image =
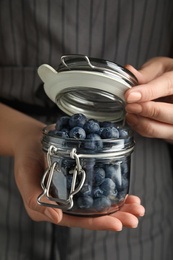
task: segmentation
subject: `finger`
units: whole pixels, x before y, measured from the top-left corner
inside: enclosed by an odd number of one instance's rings
[[[104,230],[117,231],[121,231],[122,229],[122,221],[116,218],[111,215],[108,215],[96,217],[77,217],[64,214],[63,217],[62,221],[59,224],[59,225],[71,227],[78,227],[90,230]]]
[[[127,112],[130,113],[136,114],[144,117],[152,119],[169,124],[173,124],[173,108],[172,110],[173,105],[171,104],[159,102],[149,101],[151,102],[135,103],[131,104],[127,104],[125,109],[126,109]]]
[[[40,195],[42,191],[38,189],[34,191],[31,197],[28,197],[28,199],[24,201],[24,204],[27,212],[31,219],[35,221],[48,221],[57,224],[62,220],[63,214],[61,209],[57,209],[57,208],[43,206],[38,204],[37,201],[38,196]],[[42,198],[41,202],[46,203],[50,203],[50,201],[47,200],[47,198]],[[57,205],[55,202],[52,202],[51,201],[52,206]]]
[[[113,216],[120,220],[122,223],[122,224],[124,227],[135,228],[138,226],[138,222],[139,222],[137,217],[130,213],[121,211],[118,211],[111,216]]]
[[[30,207],[24,201],[25,207],[25,208],[27,212],[31,219],[38,222],[42,221],[46,221],[51,222],[55,224],[58,224],[61,220],[63,216],[62,210],[41,206],[38,205],[39,208],[35,207],[36,205],[34,207],[35,209],[35,210]]]
[[[140,69],[141,70],[136,70],[133,66],[129,65],[124,66],[133,73],[137,78],[139,82],[139,84],[143,84],[147,83],[163,74],[163,73],[173,70],[173,60],[172,58],[164,57],[157,57],[153,58],[144,63]]]
[[[125,204],[134,203],[141,204],[141,202],[140,198],[134,195],[128,195],[126,199]]]
[[[145,210],[143,206],[138,204],[139,203],[132,203],[130,204],[124,204],[122,208],[120,208],[120,211],[129,213],[137,217],[141,217],[144,216]]]
[[[161,123],[157,121],[147,118],[137,115],[128,113],[127,115],[126,113],[126,120],[129,125],[137,132],[141,135],[147,137],[151,137],[164,139],[168,139],[173,140],[173,125],[170,125],[165,123]]]
[[[141,71],[139,71],[132,66],[130,65],[126,65],[125,68],[131,72],[133,74],[134,74],[137,79],[139,84],[143,84],[144,82],[144,80],[142,74],[139,72]]]
[[[156,57],[149,60],[143,64],[139,71],[142,76],[141,77],[141,81],[142,79],[143,83],[148,82],[158,77],[164,73],[169,71],[173,70],[173,59],[168,57]]]
[[[149,82],[149,83],[137,86],[130,89],[125,93],[125,99],[127,103],[142,102],[153,100],[164,96],[168,96],[173,94],[173,72],[171,71],[172,72],[167,72],[162,75],[159,77]]]

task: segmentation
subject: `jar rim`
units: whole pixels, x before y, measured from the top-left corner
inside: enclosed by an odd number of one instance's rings
[[[73,55],[63,55],[61,58],[61,62],[58,66],[56,70],[59,72],[73,70],[84,70],[88,71],[105,72],[117,75],[118,76],[122,77],[132,85],[134,85],[138,84],[138,81],[135,75],[130,71],[126,68],[117,63],[115,63],[112,61],[99,58],[91,57],[89,57],[85,55],[75,54],[71,54]]]

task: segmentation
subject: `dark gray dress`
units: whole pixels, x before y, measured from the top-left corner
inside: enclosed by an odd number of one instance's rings
[[[0,0],[0,101],[33,116],[45,122],[54,121],[59,111],[44,95],[40,86],[41,82],[37,74],[37,67],[43,63],[47,63],[54,67],[58,65],[61,55],[78,53],[113,61],[123,65],[128,63],[138,68],[148,59],[155,56],[171,56],[173,35],[173,0],[108,0],[69,0],[35,0],[25,1]],[[13,158],[0,157],[0,260],[86,260],[125,260],[173,260],[172,242],[173,238],[173,210],[172,201],[173,197],[171,159],[167,145],[163,140],[144,138],[136,134],[136,145],[132,163],[132,177],[131,194],[139,195],[146,210],[146,215],[140,221],[138,229],[130,229],[124,228],[122,232],[90,231],[77,228],[70,228],[55,226],[49,223],[37,223],[30,220],[25,211],[22,200],[15,183],[13,168]],[[48,105],[50,109],[45,109]]]

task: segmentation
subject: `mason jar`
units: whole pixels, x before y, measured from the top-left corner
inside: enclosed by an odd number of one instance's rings
[[[45,172],[42,179],[41,184],[43,191],[38,198],[38,203],[43,206],[54,207],[62,209],[64,213],[80,216],[95,216],[113,213],[118,210],[124,203],[129,192],[130,180],[130,169],[131,155],[135,146],[133,130],[125,123],[125,105],[124,94],[127,89],[137,85],[137,80],[133,74],[123,67],[112,62],[80,55],[68,55],[61,58],[61,62],[56,70],[48,65],[44,64],[39,67],[38,73],[44,83],[44,89],[49,98],[55,102],[60,109],[68,115],[73,115],[77,113],[82,113],[89,119],[95,119],[101,122],[109,121],[115,124],[119,132],[124,133],[118,138],[95,140],[86,139],[82,140],[56,136],[52,130],[55,128],[55,124],[49,125],[43,129],[42,147],[47,159],[48,167]],[[43,197],[47,197],[47,202],[43,201]]]

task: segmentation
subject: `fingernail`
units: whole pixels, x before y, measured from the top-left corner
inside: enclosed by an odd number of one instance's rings
[[[138,124],[138,116],[137,116],[133,114],[127,114],[126,116],[126,120],[129,125],[134,126]]]
[[[143,211],[141,211],[139,216],[142,217],[145,215],[145,208],[143,208]]]
[[[140,212],[139,217],[143,217],[144,216],[144,212],[142,213],[141,214]]]
[[[128,102],[130,103],[135,102],[140,100],[142,96],[140,92],[132,92],[128,95],[127,99],[127,103]]]

